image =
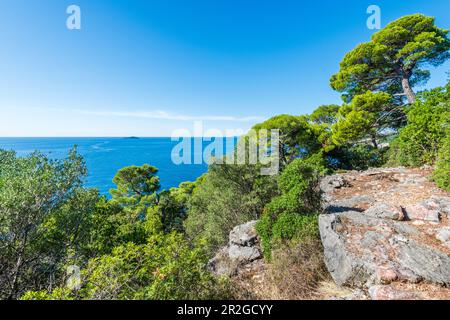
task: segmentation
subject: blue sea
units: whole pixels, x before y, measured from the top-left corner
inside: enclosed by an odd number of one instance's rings
[[[96,188],[104,195],[109,195],[109,190],[114,187],[112,180],[118,170],[127,166],[149,164],[158,168],[162,188],[167,189],[178,186],[183,181],[194,181],[208,170],[207,164],[185,164],[177,165],[172,162],[171,155],[173,147],[179,143],[168,138],[0,138],[0,149],[16,151],[18,156],[25,156],[37,150],[51,158],[58,159],[66,157],[71,148],[76,145],[80,154],[84,157],[88,170],[88,175],[84,186]],[[192,154],[202,152],[202,150],[192,150]],[[203,147],[211,142],[202,141]],[[191,142],[194,147],[194,139],[202,138],[191,138]],[[220,152],[215,155],[220,156]]]

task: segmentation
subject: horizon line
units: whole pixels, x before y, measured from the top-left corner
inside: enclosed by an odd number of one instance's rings
[[[226,138],[239,137],[243,135],[233,135],[231,136],[181,136],[177,137],[167,136],[0,136],[0,139],[25,139],[29,138],[30,139],[35,138],[39,139],[40,138],[62,138],[60,139],[67,138],[106,138],[129,139],[135,139],[158,138],[171,138],[169,139],[176,138]]]

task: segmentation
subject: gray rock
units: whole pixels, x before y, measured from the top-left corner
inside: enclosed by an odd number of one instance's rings
[[[389,285],[376,285],[370,287],[368,291],[370,296],[372,300],[421,300],[425,298],[420,294],[421,293],[395,289],[395,288]]]
[[[209,270],[218,275],[232,276],[238,274],[239,271],[247,267],[257,260],[262,259],[262,253],[259,244],[257,234],[255,229],[256,221],[252,221],[245,224],[235,227],[230,233],[228,245],[219,250],[215,257],[209,261],[207,266]]]
[[[446,197],[440,196],[442,197],[437,196],[433,196],[430,200],[432,200],[438,203],[441,214],[446,216],[446,217],[450,219],[450,197]]]
[[[421,220],[435,222],[439,222],[440,220],[440,213],[439,215],[440,210],[436,208],[434,208],[430,206],[426,203],[420,203],[413,205],[409,205],[403,208],[407,216],[410,220]]]
[[[215,257],[210,260],[207,265],[207,269],[212,272],[218,275],[232,276],[236,274],[238,266],[236,262],[229,259],[228,254],[228,248],[224,247],[217,253]]]
[[[450,220],[450,197],[443,197],[439,199],[439,201],[442,213],[445,214]]]
[[[240,264],[245,264],[253,262],[254,260],[262,258],[261,252],[258,248],[241,246],[232,244],[228,249],[228,255],[230,259],[239,263]]]
[[[338,230],[339,230],[341,223],[337,215],[319,215],[319,226],[322,243],[324,247],[324,258],[327,268],[336,284],[340,286],[362,286],[366,281],[368,277],[368,273],[363,264],[346,249],[343,237],[341,237]]]
[[[252,221],[245,224],[235,227],[230,233],[229,237],[230,243],[235,244],[241,246],[251,246],[255,244],[257,240],[257,235],[255,227],[257,222],[258,221]]]
[[[433,283],[450,285],[450,257],[441,251],[418,243],[411,238],[417,234],[418,230],[404,223],[387,219],[374,218],[357,212],[345,212],[340,214],[323,215],[319,216],[319,229],[324,249],[325,263],[331,275],[337,284],[343,286],[361,287],[376,284],[389,283],[398,279],[413,282],[423,279]]]
[[[333,190],[341,188],[349,185],[348,181],[346,181],[342,175],[335,175],[331,176],[327,176],[322,179],[320,183],[320,188],[324,193],[328,193],[333,191]]]
[[[400,265],[413,271],[417,275],[430,282],[445,285],[450,284],[450,257],[442,252],[436,250],[430,247],[421,244],[414,240],[410,240],[407,245],[399,246],[397,257]]]
[[[393,206],[383,203],[377,203],[365,211],[364,214],[370,216],[378,218],[388,219],[395,220],[399,220],[399,221],[403,220],[404,216],[400,208],[397,208]]]
[[[436,235],[436,238],[440,241],[444,243],[445,243],[450,240],[450,227],[447,227],[439,229]]]
[[[338,213],[350,211],[355,211],[359,212],[363,210],[358,209],[359,206],[368,205],[374,204],[375,200],[373,197],[365,195],[361,195],[357,196],[354,196],[350,198],[344,199],[337,201],[333,201],[326,203],[323,207],[323,211],[327,213]]]

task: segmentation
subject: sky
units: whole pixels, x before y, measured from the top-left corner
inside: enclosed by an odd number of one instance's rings
[[[225,134],[234,130],[247,130],[257,123],[277,114],[308,114],[322,104],[341,103],[340,94],[330,88],[329,79],[338,69],[343,56],[359,43],[368,41],[375,30],[369,30],[366,25],[368,6],[375,4],[381,8],[382,26],[402,16],[419,12],[436,17],[437,26],[450,29],[450,0],[410,0],[406,1],[380,0],[317,1],[257,0],[69,0],[0,0],[0,137],[92,136],[171,136],[174,131],[185,129],[195,135],[206,135],[212,129]],[[81,30],[70,30],[66,27],[67,7],[74,4],[81,8]],[[427,88],[445,84],[450,62],[433,70]],[[202,130],[193,130],[201,124]]]

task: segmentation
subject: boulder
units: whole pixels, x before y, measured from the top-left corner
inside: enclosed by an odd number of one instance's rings
[[[450,285],[450,256],[438,249],[426,245],[415,240],[409,240],[408,242],[402,245],[397,248],[397,260],[400,265],[410,270],[415,274],[427,281],[432,283],[436,283],[442,285]]]
[[[360,207],[369,206],[373,204],[376,200],[372,197],[367,195],[359,195],[348,198],[337,201],[330,201],[326,203],[322,206],[323,210],[328,213],[335,213],[351,211],[363,211],[363,209],[358,208]]]
[[[450,218],[450,197],[440,196],[433,196],[430,200],[438,204],[440,212],[442,216],[446,216],[449,220]]]
[[[445,285],[450,285],[450,256],[438,248],[430,247],[413,239],[420,233],[414,228],[396,221],[369,217],[357,212],[345,212],[345,213],[321,215],[319,219],[319,228],[324,249],[325,262],[330,273],[337,284],[343,286],[360,287],[373,284],[385,284],[398,280],[412,282],[416,282],[422,279],[434,283]]]
[[[346,246],[345,239],[342,235],[342,231],[340,217],[337,215],[319,215],[319,226],[322,243],[324,247],[324,260],[328,270],[336,284],[340,286],[363,286],[370,274],[368,266],[362,261],[352,254],[352,252],[347,250]]]
[[[252,221],[245,224],[235,227],[230,233],[229,239],[231,243],[235,244],[239,246],[252,246],[256,243],[257,239],[257,234],[255,229],[257,221]]]
[[[349,186],[349,182],[347,180],[346,181],[342,175],[335,175],[331,176],[327,176],[322,179],[320,183],[320,188],[324,193],[328,193],[333,191],[333,190],[341,188],[347,186]]]
[[[446,299],[450,297],[450,198],[446,192],[436,187],[427,176],[431,172],[404,168],[370,169],[365,172],[350,172],[325,178],[321,184],[323,214],[319,216],[319,229],[324,251],[324,258],[327,268],[337,285],[366,292],[372,299],[383,300],[412,299]]]
[[[408,219],[413,220],[421,220],[435,222],[439,222],[440,218],[439,209],[431,206],[426,203],[417,203],[419,204],[409,205],[405,206],[404,209]]]
[[[450,241],[450,227],[446,227],[439,229],[436,235],[436,238],[440,241],[444,243]]]
[[[260,251],[258,248],[252,247],[241,246],[233,244],[229,246],[228,251],[228,256],[232,261],[236,261],[240,264],[244,264],[252,262],[257,259],[261,258],[262,256]]]
[[[257,221],[253,221],[237,226],[230,232],[228,245],[219,250],[215,257],[208,262],[208,269],[218,275],[232,276],[238,274],[240,269],[244,269],[249,265],[250,265],[257,260],[262,259],[262,252],[259,244],[259,240],[255,228]]]
[[[369,294],[372,300],[421,300],[425,298],[419,293],[412,291],[401,290],[397,289],[392,286],[388,285],[376,285],[369,288]]]
[[[215,257],[210,260],[207,265],[207,269],[214,273],[218,275],[231,276],[235,275],[237,271],[238,264],[230,259],[228,255],[228,248],[224,247],[217,253]]]
[[[376,203],[376,204],[372,206],[364,212],[364,214],[370,216],[378,218],[395,220],[399,220],[400,221],[404,219],[404,215],[401,209],[401,208],[396,207],[385,203]]]

